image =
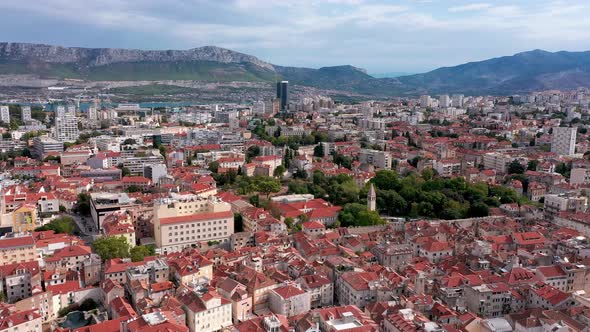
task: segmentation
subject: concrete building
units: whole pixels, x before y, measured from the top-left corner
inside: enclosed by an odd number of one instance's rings
[[[452,107],[461,108],[463,107],[463,103],[464,95],[460,94],[456,94],[452,96],[451,105]]]
[[[570,156],[575,153],[575,146],[576,142],[577,128],[561,127],[554,127],[553,129],[551,145],[551,151],[559,155]]]
[[[290,317],[300,315],[306,313],[311,309],[310,305],[311,301],[310,294],[304,290],[293,285],[287,285],[275,288],[269,292],[269,308],[273,313]]]
[[[42,331],[43,318],[36,309],[32,309],[34,310],[29,310],[13,312],[8,312],[5,317],[3,313],[3,318],[0,322],[0,332],[10,332],[14,331],[25,332],[38,332]]]
[[[299,281],[302,287],[310,296],[310,306],[312,309],[326,307],[333,305],[334,293],[334,289],[332,281],[325,276],[317,274],[302,275],[297,281]]]
[[[96,122],[98,120],[98,116],[97,109],[95,106],[90,106],[87,112],[87,117],[88,121],[92,122]]]
[[[589,184],[590,182],[590,169],[584,168],[573,168],[571,171],[570,180],[570,184],[575,185],[582,185]]]
[[[29,106],[21,106],[21,119],[23,122],[27,122],[32,120],[31,109],[31,107]]]
[[[449,96],[450,95],[440,95],[439,98],[439,106],[443,108],[450,107],[451,105],[451,100]]]
[[[135,202],[125,193],[91,193],[91,197],[90,202],[92,219],[98,230],[102,230],[102,225],[105,218],[108,214],[135,206]]]
[[[465,295],[467,307],[469,311],[481,317],[486,318],[499,317],[511,312],[511,306],[512,298],[510,289],[505,283],[499,283],[495,284],[485,284],[477,286],[465,287]]]
[[[544,196],[544,209],[547,214],[557,215],[562,212],[586,212],[588,209],[588,198],[584,196],[571,195],[565,194],[548,194]]]
[[[431,107],[432,105],[432,98],[428,95],[422,95],[420,98],[420,106],[423,108]]]
[[[145,166],[143,176],[151,180],[153,184],[158,184],[160,178],[165,177],[167,174],[167,168],[165,164],[153,164]]]
[[[33,145],[32,154],[35,158],[39,159],[43,159],[47,154],[51,152],[55,152],[60,153],[64,151],[64,147],[63,142],[58,141],[50,137],[46,136],[38,136],[33,139]]]
[[[10,119],[9,106],[3,105],[1,106],[0,107],[0,121],[8,124],[9,122],[10,124]]]
[[[288,82],[289,81],[280,81],[282,82],[277,82],[277,91],[276,97],[279,101],[280,111],[287,111],[289,103]]]
[[[162,253],[176,252],[186,248],[193,247],[201,242],[210,243],[214,242],[229,243],[229,239],[234,230],[234,217],[230,204],[222,201],[214,196],[204,198],[194,195],[187,195],[158,200],[154,205],[154,232],[156,245]]]
[[[32,236],[28,235],[27,236],[15,237],[10,237],[0,238],[0,266],[15,263],[22,263],[36,260],[38,256],[36,249],[35,242]]]
[[[459,175],[461,172],[461,161],[457,159],[448,158],[448,159],[433,160],[433,169],[437,171],[438,175],[445,177],[450,177]]]
[[[483,157],[483,163],[485,169],[490,169],[494,170],[499,173],[502,174],[506,173],[508,165],[513,159],[508,155],[496,152],[492,152],[490,153],[486,153]]]
[[[385,151],[373,150],[369,149],[362,149],[359,155],[359,159],[361,163],[370,164],[377,168],[386,169],[391,169],[392,164],[392,160],[390,152]]]
[[[7,301],[11,303],[30,297],[34,288],[41,288],[41,274],[38,261],[30,261],[32,262],[16,263],[0,266],[0,289],[6,297]]]
[[[137,175],[143,175],[145,167],[149,165],[159,165],[164,163],[164,157],[159,153],[160,152],[156,150],[144,156],[127,157],[123,158],[123,166],[127,168],[132,174]]]
[[[210,332],[219,331],[226,327],[232,326],[232,305],[230,301],[224,298],[213,290],[198,290],[194,291],[185,289],[177,296],[179,301],[183,304],[183,309],[186,314],[186,323],[190,332]]]
[[[381,244],[374,247],[371,252],[375,255],[379,263],[385,267],[390,267],[396,270],[400,268],[404,267],[412,262],[413,256],[413,250],[410,245],[398,244],[386,244]]]
[[[77,140],[79,136],[78,121],[76,117],[71,115],[63,115],[65,116],[55,118],[55,139],[61,142],[73,142]]]

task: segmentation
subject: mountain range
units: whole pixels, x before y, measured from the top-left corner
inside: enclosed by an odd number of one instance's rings
[[[387,96],[450,93],[502,95],[552,89],[571,89],[590,85],[590,52],[551,52],[537,50],[450,67],[444,67],[425,73],[389,78],[376,78],[367,74],[365,70],[349,65],[325,67],[317,69],[272,65],[253,56],[214,46],[208,46],[185,50],[147,50],[64,47],[40,44],[18,43],[0,43],[0,75],[33,75],[40,78],[81,79],[92,81],[179,80],[212,81],[220,82],[235,81],[265,81],[288,80],[294,84],[325,89],[346,91],[375,96]]]

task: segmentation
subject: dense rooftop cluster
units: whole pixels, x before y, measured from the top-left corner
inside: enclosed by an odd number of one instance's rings
[[[588,209],[590,94],[583,90],[541,92],[524,96],[499,97],[448,95],[346,104],[321,96],[296,100],[286,98],[245,104],[205,105],[151,109],[133,103],[104,108],[98,101],[83,110],[67,103],[45,111],[37,105],[0,106],[3,138],[0,142],[0,331],[226,331],[239,332],[478,331],[588,331],[590,312],[590,213]]]

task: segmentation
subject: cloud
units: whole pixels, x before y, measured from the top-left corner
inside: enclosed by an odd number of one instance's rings
[[[516,2],[505,0],[471,3],[465,0],[452,0],[456,6],[448,8],[448,0],[286,0],[279,1],[259,0],[113,0],[91,1],[45,0],[43,7],[32,1],[0,1],[0,9],[6,18],[0,21],[0,39],[9,40],[68,43],[72,46],[86,46],[135,47],[153,49],[190,48],[205,45],[216,45],[255,55],[277,64],[315,67],[327,65],[350,64],[376,71],[419,71],[439,66],[509,54],[534,48],[553,49],[590,49],[590,22],[585,15],[590,9],[590,3],[582,0],[524,0]],[[57,25],[62,36],[54,32]],[[35,29],[31,29],[31,22],[35,22]]]
[[[448,11],[454,13],[458,12],[477,11],[487,9],[491,7],[492,7],[492,5],[488,3],[473,3],[475,4],[470,4],[461,6],[457,6],[449,8]]]

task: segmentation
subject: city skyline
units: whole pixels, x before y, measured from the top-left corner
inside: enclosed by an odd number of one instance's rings
[[[253,55],[273,64],[316,68],[326,66],[349,64],[366,69],[372,74],[387,72],[425,72],[436,68],[512,54],[533,49],[578,51],[590,49],[590,23],[582,16],[590,5],[581,1],[517,1],[474,2],[457,0],[445,1],[371,1],[367,0],[283,1],[276,3],[253,0],[240,0],[219,2],[202,1],[163,3],[159,1],[135,2],[112,0],[98,4],[50,0],[42,6],[28,2],[0,1],[0,7],[7,16],[0,23],[0,40],[14,42],[33,42],[68,46],[155,49],[185,49],[208,45],[214,45]]]

